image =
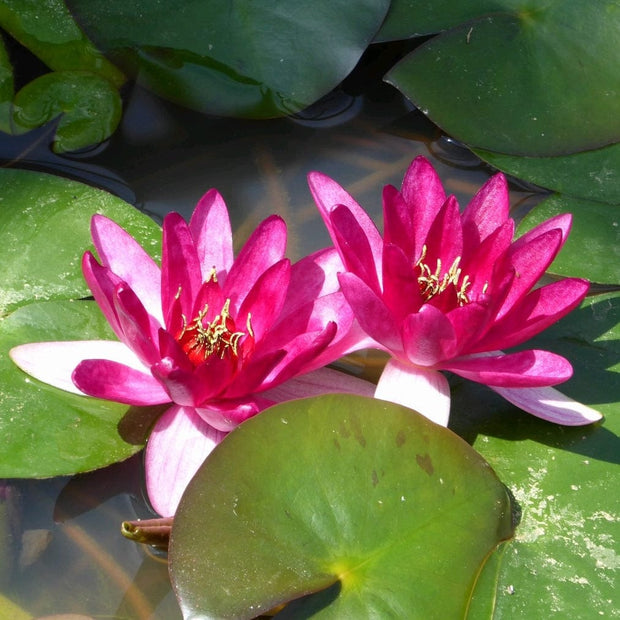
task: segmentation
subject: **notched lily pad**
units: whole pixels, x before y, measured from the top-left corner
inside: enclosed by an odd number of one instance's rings
[[[76,71],[46,73],[26,85],[14,97],[13,120],[17,128],[28,130],[38,127],[61,115],[53,147],[56,152],[71,151],[101,143],[112,135],[120,120],[122,112],[122,104],[119,93],[108,80],[92,73]]]
[[[335,618],[372,617],[447,618],[464,616],[484,560],[499,542],[512,536],[511,505],[507,491],[484,460],[456,435],[410,410],[394,404],[351,395],[331,395],[279,404],[243,424],[217,446],[190,484],[176,514],[171,539],[170,562],[171,577],[185,617],[252,618],[280,604],[299,598],[282,616],[318,608],[316,617]]]

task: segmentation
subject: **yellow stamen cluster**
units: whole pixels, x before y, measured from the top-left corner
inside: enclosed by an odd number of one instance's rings
[[[214,354],[224,357],[226,353],[232,353],[234,357],[238,355],[239,340],[247,334],[241,331],[234,331],[234,323],[230,315],[230,299],[227,299],[220,313],[211,322],[203,323],[204,319],[208,311],[208,304],[188,326],[184,317],[184,325],[178,340],[186,345],[184,347],[189,356],[202,354],[205,359]],[[251,325],[251,315],[248,314],[247,323],[247,333],[253,336]]]
[[[422,249],[422,253],[415,266],[420,270],[420,274],[417,278],[421,293],[425,301],[428,301],[434,297],[444,292],[449,286],[453,286],[456,292],[457,302],[460,307],[470,302],[467,292],[467,289],[472,285],[468,275],[464,275],[461,280],[462,270],[459,266],[461,260],[460,256],[455,259],[448,271],[442,274],[442,263],[440,258],[437,258],[436,267],[434,271],[424,262],[427,252],[427,248],[425,244]]]

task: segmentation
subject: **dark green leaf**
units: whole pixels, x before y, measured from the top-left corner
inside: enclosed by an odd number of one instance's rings
[[[582,277],[601,284],[620,284],[620,210],[598,202],[592,202],[560,195],[555,195],[538,204],[524,219],[519,226],[518,235],[538,224],[561,213],[571,213],[573,217],[572,230],[566,243],[550,267],[548,272],[564,276]]]
[[[0,38],[0,131],[10,134],[11,128],[11,109],[14,92],[13,70],[4,44]]]
[[[387,79],[405,93],[421,110],[450,135],[472,146],[503,153],[536,156],[554,156],[593,149],[620,141],[620,77],[617,34],[620,29],[620,9],[615,1],[549,0],[542,5],[510,0],[499,0],[494,11],[489,11],[488,2],[482,1],[479,18],[468,21],[432,39],[417,49],[390,71]]]
[[[479,572],[489,552],[502,540],[511,535],[511,505],[505,489],[484,461],[454,434],[401,406],[351,395],[331,395],[277,405],[239,426],[214,450],[187,489],[175,517],[171,540],[171,576],[186,617],[221,617],[250,618],[290,600],[318,591],[318,595],[294,604],[295,613],[284,611],[283,617],[308,617],[307,608],[324,606],[316,617],[335,618],[387,617],[440,618],[463,617]]]
[[[23,87],[15,96],[13,112],[13,119],[16,125],[27,130],[38,127],[59,116],[61,117],[57,129],[53,149],[59,152],[75,150],[99,143],[110,137],[119,123],[122,111],[122,104],[118,91],[105,79],[89,72],[71,72],[67,71],[44,74]]]
[[[172,0],[165,0],[155,3],[145,0],[113,0],[103,3],[96,0],[70,0],[69,6],[87,32],[106,50],[136,50],[141,82],[162,96],[203,112],[251,117],[270,117],[293,113],[309,105],[337,86],[354,67],[381,24],[389,6],[389,0],[316,0],[310,4],[277,0],[266,3],[243,0],[232,3],[227,0],[196,0],[180,4]],[[135,60],[130,52],[129,61]]]
[[[477,155],[501,170],[516,177],[563,194],[589,200],[615,204],[620,204],[620,142],[612,145],[591,151],[587,151],[565,156],[544,158],[536,157],[519,157],[478,149],[474,149]]]

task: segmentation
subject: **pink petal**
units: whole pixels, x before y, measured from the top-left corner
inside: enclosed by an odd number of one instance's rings
[[[91,291],[95,300],[99,306],[106,319],[119,339],[123,338],[123,330],[119,322],[115,305],[116,291],[119,285],[126,284],[120,277],[115,274],[107,267],[101,266],[90,252],[85,252],[82,258],[82,269],[85,280]]]
[[[149,373],[129,367],[124,364],[106,359],[85,359],[78,364],[73,373],[72,378],[77,387],[83,392],[93,397],[139,406],[159,404],[170,402],[170,397],[157,380]]]
[[[373,221],[356,201],[337,183],[329,177],[319,172],[311,172],[308,176],[308,182],[312,195],[335,245],[340,252],[334,232],[330,215],[335,208],[342,205],[349,209],[363,230],[374,256],[380,256],[383,240]]]
[[[91,224],[91,232],[95,246],[103,265],[107,267],[121,279],[129,284],[150,314],[163,324],[160,291],[160,268],[138,243],[135,239],[113,221],[101,215],[94,215]]]
[[[564,357],[547,351],[535,350],[528,350],[509,354],[473,356],[451,360],[442,364],[442,368],[453,372],[467,379],[491,386],[520,388],[525,387],[537,387],[553,385],[568,380],[572,375],[572,366]]]
[[[20,345],[10,350],[9,354],[14,363],[25,372],[42,382],[75,394],[85,395],[76,386],[71,377],[73,372],[80,362],[86,359],[100,358],[113,360],[136,369],[144,369],[143,365],[133,352],[122,343],[117,341],[106,341],[90,340],[88,341],[69,341],[32,343]]]
[[[362,279],[374,290],[378,292],[380,288],[382,247],[377,251],[371,245],[365,232],[351,211],[343,206],[338,206],[330,213],[333,234],[335,239],[335,245],[339,249],[346,271],[353,273]]]
[[[512,286],[497,315],[498,319],[507,314],[520,299],[532,289],[542,276],[557,254],[561,241],[561,230],[553,229],[533,239],[526,245],[521,245],[516,248],[514,243],[511,249],[509,260],[515,272],[515,276]]]
[[[190,220],[189,227],[194,239],[202,274],[202,279],[206,281],[214,268],[219,280],[224,280],[232,265],[234,259],[230,221],[226,205],[222,197],[216,189],[210,189],[198,202]]]
[[[485,351],[509,348],[520,344],[552,325],[579,305],[584,298],[589,288],[589,283],[584,280],[567,278],[534,290],[514,306],[508,314],[494,324],[491,330],[472,348],[471,352]]]
[[[390,244],[386,244],[383,251],[382,265],[383,271],[383,300],[397,321],[403,320],[408,315],[419,310],[424,301],[420,292],[420,287],[410,261],[400,247]]]
[[[503,174],[498,173],[486,182],[480,189],[464,210],[462,216],[463,237],[465,250],[464,254],[469,255],[474,247],[481,243],[498,228],[504,224],[509,218],[509,195],[506,180]]]
[[[394,354],[402,354],[403,350],[402,338],[398,324],[389,310],[381,299],[361,280],[353,274],[344,273],[339,276],[343,292],[363,330],[372,338]]]
[[[602,419],[602,415],[597,411],[570,398],[552,387],[516,388],[493,387],[491,388],[507,400],[521,409],[538,417],[556,423],[571,426],[585,425]]]
[[[263,398],[262,397],[246,397],[233,401],[222,401],[210,403],[208,407],[204,408],[197,408],[196,411],[204,421],[211,425],[218,430],[228,432],[232,430],[243,422],[274,403]]]
[[[401,249],[409,261],[413,261],[416,254],[419,254],[420,249],[416,252],[414,245],[415,224],[412,221],[412,212],[399,191],[391,185],[386,185],[383,190],[384,243],[389,244],[393,244]]]
[[[457,259],[463,258],[463,237],[458,203],[454,197],[450,196],[439,211],[429,230],[426,240],[427,252],[423,262],[434,272],[440,259],[442,267],[441,272],[447,272]],[[417,255],[416,259],[421,258]]]
[[[290,284],[287,291],[287,295],[283,310],[283,314],[294,312],[297,308],[305,306],[324,295],[336,292],[341,288],[336,274],[344,271],[344,267],[335,248],[328,248],[304,257],[291,266]]]
[[[282,383],[276,387],[261,393],[261,396],[275,402],[283,402],[295,399],[316,396],[329,393],[349,393],[372,397],[376,386],[372,383],[330,368],[321,368]]]
[[[423,415],[434,422],[443,426],[447,426],[450,408],[450,392],[447,380],[440,372],[422,369],[391,359],[383,371],[376,388],[375,397],[379,399],[396,403],[407,407]]]
[[[418,259],[433,221],[446,199],[445,193],[440,178],[428,160],[418,155],[412,162],[405,174],[401,191],[410,213],[410,217],[413,224],[414,240],[414,260]]]
[[[146,486],[151,504],[156,512],[165,517],[174,515],[185,488],[213,448],[225,437],[226,433],[216,430],[205,422],[192,408],[173,406],[158,419],[149,437],[145,454]]]
[[[407,358],[413,364],[424,367],[431,367],[446,359],[452,358],[458,345],[453,326],[445,314],[433,306],[426,304],[417,312],[406,317],[403,323],[402,332],[402,340]]]
[[[119,323],[122,330],[122,341],[138,356],[145,366],[149,366],[160,359],[159,351],[156,345],[160,325],[146,311],[133,291],[120,284],[115,299],[115,307]]]
[[[284,258],[287,238],[286,225],[283,219],[274,215],[263,221],[256,229],[245,244],[231,268],[225,281],[222,285],[226,297],[231,299],[231,308],[237,310],[259,277],[270,267]]]
[[[532,229],[525,233],[516,240],[513,247],[517,249],[528,244],[536,238],[541,236],[551,230],[560,230],[562,239],[560,247],[564,244],[570,232],[572,221],[572,215],[568,213],[558,215],[543,222],[536,226]]]
[[[260,342],[267,331],[278,318],[282,310],[289,285],[291,267],[288,259],[283,259],[266,270],[258,279],[245,298],[238,311],[236,329],[244,332],[248,331],[246,327],[246,317],[250,316],[250,323],[256,342]]]
[[[194,242],[187,223],[179,214],[172,212],[165,217],[163,225],[162,256],[161,287],[161,301],[163,312],[167,322],[172,307],[176,299],[180,300],[182,312],[188,318],[192,312],[194,300],[202,284],[200,265]]]

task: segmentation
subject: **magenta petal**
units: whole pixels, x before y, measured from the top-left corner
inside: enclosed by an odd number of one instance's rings
[[[406,172],[403,180],[401,193],[410,211],[410,217],[413,224],[414,240],[413,246],[415,251],[414,260],[418,259],[431,226],[438,212],[444,203],[446,198],[440,178],[430,163],[426,158],[418,156],[413,161]]]
[[[408,315],[402,325],[402,338],[406,356],[411,363],[423,367],[431,367],[454,355],[458,344],[454,328],[445,314],[433,306],[426,304],[419,312]]]
[[[344,273],[339,276],[343,292],[363,330],[373,339],[385,347],[394,354],[402,353],[403,349],[402,338],[398,324],[393,316],[382,300],[361,280],[353,274]]]
[[[168,324],[171,309],[176,299],[180,300],[182,311],[188,318],[192,312],[194,300],[202,283],[202,279],[199,261],[193,239],[188,226],[184,219],[177,213],[172,212],[165,217],[163,225],[162,251],[161,292],[161,303],[165,319]]]
[[[527,294],[542,276],[557,254],[561,241],[561,230],[553,229],[534,239],[526,245],[519,246],[515,251],[515,244],[510,250],[510,262],[516,274],[510,290],[497,315],[498,319],[507,314],[523,296]]]
[[[194,475],[214,447],[225,437],[226,433],[216,430],[204,421],[192,408],[176,406],[172,406],[157,421],[148,439],[145,456],[146,483],[149,499],[154,510],[162,516],[167,517],[174,515],[183,492]]]
[[[224,280],[233,263],[234,259],[230,221],[226,205],[222,197],[216,189],[210,189],[198,202],[190,220],[189,227],[195,242],[198,257],[201,267],[202,279],[206,281],[214,268],[219,280]]]
[[[340,290],[337,274],[344,271],[344,267],[335,248],[329,248],[318,251],[299,260],[291,266],[290,282],[282,314],[294,313],[297,308],[303,307],[324,295],[330,294]]]
[[[107,267],[130,286],[139,298],[149,314],[162,322],[162,315],[160,291],[160,269],[154,261],[138,243],[135,239],[113,221],[101,215],[96,215],[92,217],[91,230],[94,243],[103,265]]]
[[[94,397],[139,406],[159,404],[170,402],[170,397],[160,384],[152,375],[117,362],[105,359],[86,359],[78,364],[73,373],[72,378],[77,387],[83,392]]]
[[[334,232],[330,215],[334,209],[340,205],[347,207],[362,228],[370,246],[374,256],[380,256],[383,240],[373,221],[354,199],[336,182],[324,174],[317,172],[311,172],[308,176],[308,183],[314,199],[332,239],[339,252],[341,252]]]
[[[495,175],[483,185],[464,210],[462,216],[462,222],[465,254],[469,254],[472,248],[478,245],[509,219],[509,195],[506,180],[503,174],[499,173]]]
[[[566,240],[570,232],[572,221],[572,215],[568,213],[564,213],[544,221],[515,240],[513,248],[517,249],[528,244],[535,239],[551,230],[559,230],[561,234],[561,247]]]
[[[376,388],[375,397],[379,399],[396,403],[405,406],[418,412],[434,422],[443,426],[447,426],[450,409],[450,392],[447,380],[440,372],[422,369],[391,359],[383,371]]]
[[[412,220],[412,213],[405,201],[402,195],[396,188],[391,185],[386,185],[383,190],[384,241],[387,244],[393,244],[401,249],[410,262],[415,255],[420,253],[421,249],[416,250],[414,246],[414,236],[415,226]]]
[[[226,280],[222,285],[226,297],[231,298],[231,308],[239,308],[244,299],[259,277],[270,267],[284,258],[287,238],[286,225],[283,219],[274,215],[264,220],[254,231],[242,249],[231,268]]]
[[[121,285],[126,283],[119,277],[113,273],[109,268],[101,266],[90,252],[85,252],[82,258],[82,270],[85,280],[91,291],[94,298],[112,329],[120,340],[123,336],[123,330],[119,323],[115,303],[116,289]]]
[[[426,253],[423,261],[434,272],[440,259],[443,270],[447,271],[456,261],[461,259],[463,254],[463,236],[458,203],[454,197],[450,195],[439,211],[429,230],[426,240]],[[417,261],[422,256],[416,256]]]
[[[491,386],[504,387],[540,387],[558,384],[572,377],[572,366],[564,357],[547,351],[535,350],[527,350],[515,353],[494,355],[493,354],[467,357],[452,360],[442,365],[443,369],[449,370],[467,379]]]
[[[579,426],[589,424],[602,419],[602,415],[597,411],[570,398],[552,387],[520,388],[491,387],[495,391],[507,400],[526,412],[548,421],[569,426]]]
[[[344,264],[347,271],[356,275],[366,282],[372,289],[378,292],[380,290],[381,262],[382,251],[377,251],[371,245],[366,233],[350,210],[343,206],[338,206],[330,213],[333,233]]]
[[[486,335],[477,343],[471,352],[504,349],[518,345],[524,342],[556,322],[579,305],[587,293],[589,286],[588,281],[577,279],[564,279],[534,290],[514,306],[510,312],[500,320],[496,322]]]
[[[385,244],[382,263],[383,273],[383,301],[390,310],[396,320],[402,320],[408,315],[418,310],[424,301],[420,292],[420,287],[410,261],[400,247],[392,244]]]
[[[329,368],[321,368],[294,378],[290,379],[274,388],[261,393],[261,396],[275,402],[283,402],[294,399],[317,396],[330,393],[350,393],[370,397],[374,396],[375,384]]]
[[[246,321],[249,315],[250,323],[256,342],[260,342],[267,331],[278,318],[283,307],[289,285],[291,267],[288,259],[283,259],[266,270],[258,279],[245,298],[235,317],[237,321],[236,328],[247,333]]]

